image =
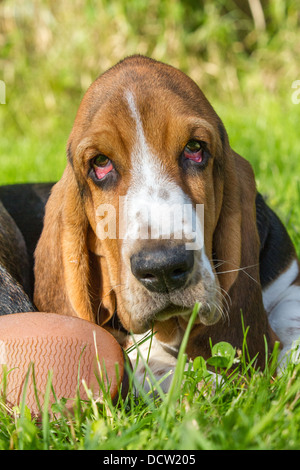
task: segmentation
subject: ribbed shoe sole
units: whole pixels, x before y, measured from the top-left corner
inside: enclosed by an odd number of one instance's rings
[[[124,357],[122,349],[112,335],[98,325],[78,318],[48,313],[31,312],[0,316],[0,390],[5,386],[5,396],[8,404],[19,405],[26,391],[26,404],[33,413],[39,413],[36,396],[36,392],[42,408],[49,372],[52,371],[52,383],[57,399],[64,398],[70,399],[70,406],[78,390],[81,398],[88,399],[82,381],[86,382],[88,388],[92,390],[94,398],[103,397],[103,390],[107,391],[113,400],[117,399],[122,384],[122,397],[127,394],[127,378],[124,366]],[[26,390],[24,390],[27,375],[30,367]],[[34,376],[31,367],[34,363]],[[51,401],[55,400],[52,395]],[[4,379],[4,370],[6,375]]]

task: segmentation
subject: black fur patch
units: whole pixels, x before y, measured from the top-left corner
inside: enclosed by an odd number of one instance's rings
[[[295,249],[286,229],[278,217],[268,206],[261,195],[262,194],[257,193],[256,202],[256,208],[257,226],[259,234],[261,247],[260,248],[260,278],[263,289],[274,280],[288,267],[292,260],[296,258]]]

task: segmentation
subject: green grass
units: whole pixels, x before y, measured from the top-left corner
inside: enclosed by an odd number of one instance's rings
[[[299,400],[300,378],[300,365],[298,360],[291,360],[283,375],[279,377],[274,376],[277,358],[276,348],[264,371],[254,370],[253,365],[246,362],[247,351],[237,352],[228,343],[220,343],[212,348],[212,357],[206,362],[199,357],[191,363],[188,371],[184,370],[186,360],[185,347],[188,336],[187,332],[180,351],[177,365],[169,393],[164,394],[158,384],[154,384],[155,395],[141,392],[137,398],[131,387],[125,401],[120,397],[117,406],[112,404],[108,393],[104,393],[104,399],[101,403],[91,397],[87,400],[76,399],[73,412],[64,410],[64,402],[57,402],[52,405],[53,416],[50,420],[47,409],[51,387],[51,374],[46,389],[45,407],[40,420],[35,420],[26,406],[26,397],[22,401],[20,407],[11,410],[0,400],[0,449],[41,450],[59,449],[64,450],[191,450],[298,449],[300,444],[300,404]],[[209,365],[219,374],[220,380],[215,381],[207,371]]]
[[[300,104],[292,104],[292,83],[300,78],[299,0],[263,0],[265,25],[256,23],[247,2],[229,1],[129,0],[79,0],[71,2],[5,0],[0,3],[0,79],[6,83],[6,105],[0,105],[0,184],[35,181],[54,181],[60,178],[66,163],[65,147],[80,100],[89,84],[102,72],[127,55],[141,53],[177,66],[190,75],[201,87],[224,122],[233,148],[250,161],[254,169],[258,187],[286,225],[300,256],[300,151],[299,126]],[[58,414],[63,404],[57,403],[52,419],[45,413],[41,423],[36,422],[23,401],[19,409],[7,409],[3,400],[0,406],[0,449],[245,449],[298,449],[300,445],[300,365],[291,363],[281,377],[275,377],[272,365],[259,373],[245,364],[241,356],[242,371],[225,377],[223,384],[214,390],[206,377],[206,365],[200,358],[186,376],[181,369],[184,358],[182,351],[175,379],[181,386],[174,386],[170,395],[159,393],[155,399],[143,394],[135,400],[133,392],[115,408],[108,398],[103,405],[91,399],[86,402],[78,401],[73,414],[63,418]]]

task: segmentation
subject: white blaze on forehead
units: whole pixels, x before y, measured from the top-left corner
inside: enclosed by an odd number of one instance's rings
[[[132,181],[133,185],[138,185],[139,189],[142,187],[145,189],[153,187],[154,183],[157,187],[163,183],[166,184],[166,175],[161,161],[153,155],[146,141],[142,121],[132,92],[128,91],[126,93],[126,97],[129,107],[130,112],[135,122],[136,128],[136,139],[134,148],[131,156],[132,160]],[[168,183],[172,183],[169,180]],[[174,187],[177,186],[173,184]]]
[[[158,219],[166,221],[173,213],[178,208],[191,203],[190,199],[176,183],[170,179],[162,162],[154,153],[149,146],[145,137],[142,121],[132,92],[126,91],[126,97],[129,107],[130,113],[135,122],[136,128],[136,139],[131,158],[131,180],[125,203],[127,204],[128,215],[131,221],[136,220],[135,228],[131,222],[131,232],[137,229],[137,225],[145,222],[145,213],[152,214],[151,223],[155,224]]]

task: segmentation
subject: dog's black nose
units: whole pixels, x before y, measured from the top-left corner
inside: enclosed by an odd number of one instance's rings
[[[147,289],[153,292],[165,293],[183,287],[186,283],[194,265],[194,254],[192,250],[186,250],[185,244],[170,248],[160,247],[150,250],[149,248],[132,255],[130,260],[132,273]]]

